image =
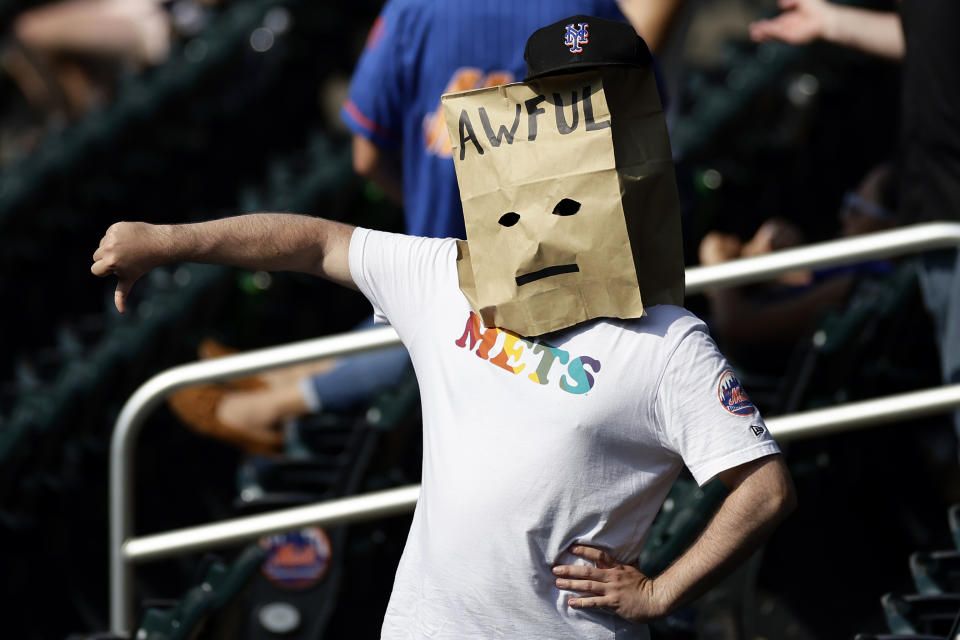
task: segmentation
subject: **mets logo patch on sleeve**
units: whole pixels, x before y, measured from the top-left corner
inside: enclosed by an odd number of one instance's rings
[[[747,395],[741,383],[732,371],[728,370],[722,374],[718,387],[718,393],[719,399],[723,407],[728,411],[736,415],[745,416],[751,415],[756,411],[755,407]]]

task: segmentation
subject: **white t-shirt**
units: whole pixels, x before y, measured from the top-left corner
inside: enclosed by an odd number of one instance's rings
[[[575,610],[565,603],[572,594],[554,586],[553,565],[586,563],[567,551],[576,542],[603,548],[622,563],[636,562],[650,525],[684,463],[701,485],[721,471],[779,450],[701,321],[680,307],[655,306],[641,320],[596,320],[531,342],[502,330],[484,328],[458,287],[455,240],[422,238],[357,229],[352,238],[349,257],[352,278],[374,307],[376,317],[393,325],[408,350],[418,379],[423,410],[423,485],[382,628],[382,638],[401,638],[646,639],[648,630],[603,610]]]

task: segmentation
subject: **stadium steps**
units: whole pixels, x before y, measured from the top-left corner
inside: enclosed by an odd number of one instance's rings
[[[950,550],[949,551],[915,552],[909,558],[910,569],[918,593],[926,595],[955,594],[960,592],[960,551]]]
[[[105,323],[82,318],[73,329],[61,327],[42,367],[24,366],[21,379],[5,385],[7,392],[14,390],[11,408],[0,415],[0,530],[24,532],[38,530],[66,496],[81,490],[74,484],[83,482],[83,473],[66,483],[62,478],[67,469],[86,469],[94,459],[105,465],[108,430],[117,407],[134,389],[134,383],[147,378],[168,362],[170,344],[183,342],[182,333],[217,306],[224,288],[231,286],[233,270],[205,265],[182,265],[172,273],[156,271],[141,284],[136,307],[122,319],[111,309],[106,310],[105,317],[116,319]],[[320,197],[348,185],[352,176],[348,147],[316,133],[309,138],[306,151],[300,153],[302,171],[311,176],[285,195],[292,208],[306,209]],[[268,206],[271,195],[258,196]],[[77,457],[77,461],[66,462],[66,456]]]
[[[27,433],[48,431],[68,417],[75,417],[79,411],[100,406],[99,400],[119,379],[130,375],[131,363],[148,361],[156,347],[162,346],[162,335],[173,327],[178,327],[189,320],[191,308],[210,294],[211,289],[222,283],[229,269],[207,265],[190,265],[180,266],[182,276],[189,284],[166,291],[145,292],[148,298],[132,312],[133,319],[119,321],[107,329],[96,345],[82,357],[71,347],[64,350],[60,368],[48,385],[38,384],[18,401],[0,432],[0,467],[8,460],[17,449],[19,440]]]
[[[257,159],[235,176],[231,171],[196,174],[221,163],[231,147],[215,141],[223,137],[222,131],[246,120],[276,93],[263,83],[280,84],[279,74],[267,73],[290,56],[286,40],[279,38],[269,53],[255,53],[246,42],[250,30],[261,25],[262,14],[256,12],[285,3],[259,1],[232,4],[192,43],[204,51],[203,57],[174,53],[168,63],[129,80],[110,107],[92,113],[71,128],[51,132],[35,154],[5,168],[0,176],[0,211],[10,205],[9,215],[0,213],[5,239],[0,261],[0,295],[20,302],[26,308],[40,308],[47,303],[46,290],[57,290],[58,312],[33,314],[29,324],[20,317],[7,317],[6,335],[17,335],[20,342],[0,356],[0,376],[6,377],[17,352],[35,353],[60,322],[95,311],[99,282],[80,266],[90,257],[86,246],[95,241],[110,222],[129,217],[131,208],[147,221],[184,222],[196,217],[198,211],[216,211],[234,207],[239,184],[247,182],[272,153],[287,152],[301,141],[251,133],[244,138],[248,157]],[[12,395],[4,382],[0,420],[9,415]],[[286,79],[292,85],[310,70],[291,64],[295,69]],[[233,87],[241,83],[247,93],[260,95],[240,95]],[[34,277],[28,279],[13,277],[27,271]],[[185,90],[176,83],[188,82]]]
[[[918,593],[888,592],[881,597],[881,605],[890,634],[858,633],[854,640],[957,640],[960,636],[960,564],[960,553],[956,549],[930,552],[914,552],[909,559],[910,570]],[[954,504],[948,510],[948,520],[952,529],[954,525],[954,518],[960,504]]]
[[[950,530],[954,545],[957,550],[960,550],[960,503],[951,506],[948,511],[948,519]]]
[[[915,634],[947,637],[960,610],[960,594],[903,594],[889,593],[880,598],[889,629],[896,634]]]
[[[55,338],[57,346],[42,352],[49,354],[39,367],[33,364],[21,366],[20,380],[7,387],[17,387],[16,401],[0,422],[0,481],[15,469],[30,468],[30,459],[14,465],[10,462],[27,441],[54,438],[59,445],[58,434],[69,418],[85,417],[85,422],[102,421],[102,408],[114,400],[118,388],[129,388],[131,381],[147,379],[155,370],[154,357],[161,355],[163,347],[218,299],[214,292],[230,285],[234,270],[222,267],[191,264],[178,266],[174,272],[157,271],[142,283],[137,294],[140,301],[129,315],[97,328],[87,319],[76,332],[62,327]],[[311,178],[297,183],[298,187],[285,194],[285,202],[295,209],[306,209],[321,196],[342,187],[352,176],[348,149],[318,133],[310,136],[304,168]],[[258,196],[253,204],[270,208],[270,195]],[[12,491],[17,484],[0,482],[0,486]],[[102,434],[104,425],[86,427]],[[116,318],[116,314],[108,307],[104,316]],[[0,510],[4,504],[4,491],[0,489]]]

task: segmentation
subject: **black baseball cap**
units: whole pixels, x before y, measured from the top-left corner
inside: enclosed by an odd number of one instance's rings
[[[648,68],[652,65],[652,57],[646,44],[630,24],[622,22],[582,14],[569,17],[535,31],[527,40],[524,57],[527,63],[527,75],[524,81],[564,73],[575,73],[587,68],[607,66],[628,66]]]

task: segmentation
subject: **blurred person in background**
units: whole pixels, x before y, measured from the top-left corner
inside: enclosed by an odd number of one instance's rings
[[[866,263],[816,271],[800,270],[784,274],[769,286],[745,288],[731,287],[707,291],[712,327],[719,340],[734,352],[740,349],[772,343],[794,343],[808,332],[825,309],[841,305],[862,275],[887,275],[892,268],[888,261],[871,261]],[[842,238],[894,228],[900,222],[896,212],[897,192],[897,177],[891,165],[882,164],[869,171],[855,190],[846,192],[838,214]],[[699,245],[699,262],[706,266],[741,258],[754,257],[804,244],[803,232],[787,219],[774,217],[765,221],[748,241],[743,242],[735,235],[717,231],[708,232]]]
[[[432,0],[388,0],[372,27],[356,68],[341,115],[352,135],[353,165],[356,173],[373,181],[390,199],[403,206],[405,233],[418,236],[464,238],[463,212],[439,97],[444,93],[499,85],[521,80],[526,70],[523,53],[527,36],[538,27],[579,12],[629,22],[655,49],[669,41],[689,0],[664,0],[654,3],[643,0],[545,0],[521,3],[499,0],[481,3],[439,2]],[[275,371],[257,377],[223,385],[203,385],[186,389],[170,396],[170,405],[187,425],[256,453],[281,450],[284,440],[282,425],[287,420],[322,411],[344,412],[369,399],[377,390],[397,384],[408,371],[409,361],[405,348],[397,347]],[[201,355],[219,355],[230,351],[208,342],[201,347]],[[372,318],[367,318],[357,329],[373,328]]]
[[[899,0],[899,12],[881,12],[839,5],[821,0],[780,0],[781,14],[771,19],[756,22],[749,28],[755,41],[778,40],[794,44],[803,44],[822,40],[886,58],[902,60],[900,165],[902,174],[899,213],[904,224],[943,220],[960,222],[960,40],[956,32],[960,19],[960,3],[955,0]],[[960,383],[960,262],[957,249],[925,253],[918,261],[918,273],[925,305],[933,318],[941,362],[941,374],[945,383]],[[955,432],[960,435],[960,410],[954,414]]]
[[[6,132],[3,159],[29,152],[47,126],[70,124],[91,109],[104,106],[111,99],[121,73],[156,65],[167,57],[170,45],[171,25],[168,13],[157,0],[61,0],[40,5],[22,12],[14,20],[0,59],[3,71],[14,88],[20,103],[18,107],[8,107],[4,116]]]

